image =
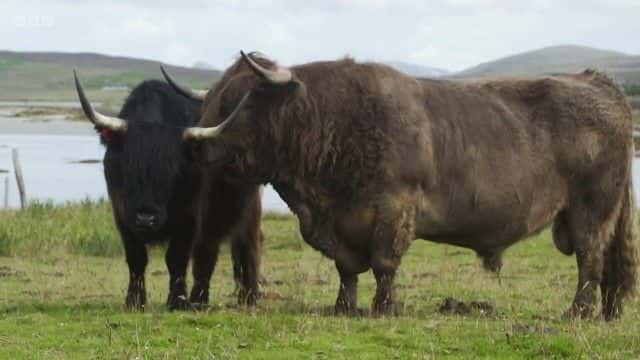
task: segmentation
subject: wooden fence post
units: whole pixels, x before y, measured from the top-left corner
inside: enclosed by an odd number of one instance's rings
[[[9,178],[8,176],[4,178],[4,208],[7,209],[9,208]]]
[[[26,196],[26,192],[23,175],[21,166],[20,164],[18,150],[14,148],[12,150],[12,157],[15,175],[20,197],[21,208],[24,209],[26,206],[27,200]]]

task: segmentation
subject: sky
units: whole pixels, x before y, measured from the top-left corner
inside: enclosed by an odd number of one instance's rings
[[[235,59],[240,49],[260,51],[286,65],[351,56],[359,60],[398,61],[442,68],[455,71],[508,55],[547,46],[563,44],[576,44],[640,55],[640,0],[511,0],[270,0],[108,0],[0,0],[0,49],[22,51],[93,52],[159,60],[167,63],[189,66],[202,61],[222,70]]]

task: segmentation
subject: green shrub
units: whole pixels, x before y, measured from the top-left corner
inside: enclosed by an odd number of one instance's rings
[[[631,84],[624,84],[623,87],[624,91],[627,96],[633,96],[640,95],[640,84],[638,83],[633,83]]]

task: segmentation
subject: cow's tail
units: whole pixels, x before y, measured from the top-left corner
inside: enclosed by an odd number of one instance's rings
[[[638,256],[636,246],[637,231],[632,177],[628,176],[626,185],[613,235],[605,251],[602,281],[600,285],[602,297],[602,312],[606,320],[612,320],[617,318],[623,313],[623,304],[626,297],[635,291],[638,261]]]
[[[635,291],[638,264],[637,239],[637,221],[632,177],[628,176],[626,188],[612,241],[610,251],[610,260],[617,273],[618,296],[624,297]]]

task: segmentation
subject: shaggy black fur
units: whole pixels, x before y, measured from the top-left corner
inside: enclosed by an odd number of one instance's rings
[[[126,303],[131,308],[143,308],[146,300],[144,273],[148,259],[146,244],[167,240],[169,244],[166,256],[167,265],[170,275],[170,291],[167,302],[170,309],[187,309],[194,304],[206,304],[208,300],[209,281],[216,262],[220,241],[227,237],[232,238],[235,275],[241,289],[242,302],[254,303],[257,292],[257,276],[261,238],[259,230],[260,212],[260,199],[257,187],[245,188],[234,186],[202,172],[191,160],[190,145],[183,142],[182,135],[185,128],[194,125],[200,117],[200,103],[179,95],[166,83],[152,80],[141,83],[129,95],[118,116],[127,122],[127,131],[120,133],[101,128],[96,129],[107,149],[104,158],[105,176],[117,226],[122,238],[130,271],[130,280]],[[194,259],[194,283],[190,300],[186,296],[186,270],[192,251]],[[152,217],[152,222],[143,224],[139,221],[141,216]],[[226,217],[219,216],[222,208]]]

